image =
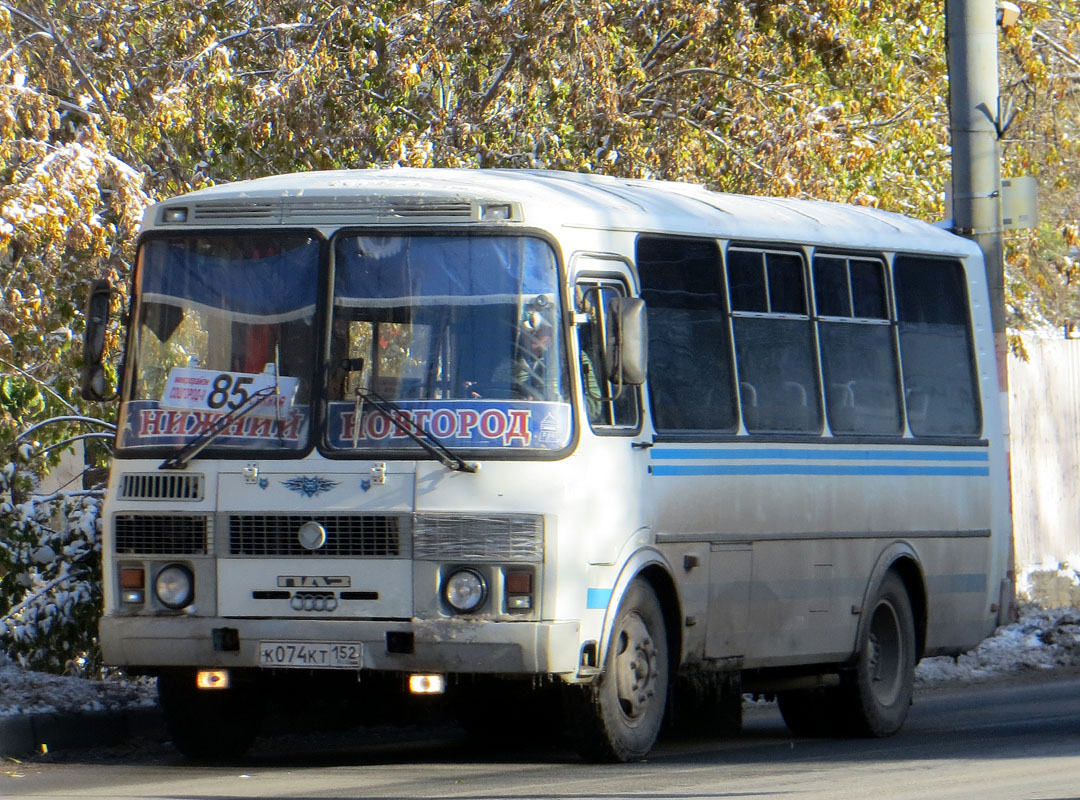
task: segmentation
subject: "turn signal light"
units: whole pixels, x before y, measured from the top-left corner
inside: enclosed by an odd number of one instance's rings
[[[507,572],[505,575],[505,589],[508,594],[531,594],[532,590],[532,572],[516,572]]]
[[[526,571],[509,571],[504,574],[504,586],[506,597],[506,607],[510,610],[520,611],[532,609],[532,591],[533,573]]]
[[[145,572],[143,568],[128,567],[120,569],[119,580],[122,602],[129,604],[142,604],[145,599]]]

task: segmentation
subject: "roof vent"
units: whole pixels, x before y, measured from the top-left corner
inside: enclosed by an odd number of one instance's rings
[[[422,219],[426,220],[467,221],[474,218],[472,204],[466,201],[413,198],[366,197],[348,198],[321,198],[299,197],[286,200],[285,221],[308,224],[322,222],[339,224],[376,222],[389,223]]]
[[[238,221],[276,219],[280,216],[280,203],[272,201],[252,201],[216,201],[195,203],[193,216],[195,221],[210,222],[232,220]]]

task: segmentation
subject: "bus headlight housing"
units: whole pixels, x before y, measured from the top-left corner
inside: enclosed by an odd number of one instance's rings
[[[179,609],[190,605],[194,596],[194,577],[192,572],[188,567],[181,564],[170,564],[161,569],[157,574],[154,583],[155,594],[160,603],[171,609]]]
[[[445,581],[443,587],[443,595],[446,602],[454,611],[461,613],[469,613],[478,609],[483,603],[487,595],[487,586],[482,575],[473,569],[463,568],[452,572]]]

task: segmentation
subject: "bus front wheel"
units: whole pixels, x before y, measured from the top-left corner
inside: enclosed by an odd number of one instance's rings
[[[614,622],[602,673],[597,682],[583,687],[568,687],[569,700],[566,718],[568,732],[583,757],[590,761],[623,762],[644,759],[655,742],[665,714],[670,672],[664,619],[656,594],[647,582],[640,578],[632,582],[623,598]]]

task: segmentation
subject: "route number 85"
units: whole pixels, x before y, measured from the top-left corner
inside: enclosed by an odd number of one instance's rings
[[[207,398],[207,404],[210,409],[218,410],[227,405],[229,409],[236,410],[250,399],[250,394],[246,387],[254,383],[254,378],[250,376],[234,376],[223,373],[216,376],[213,382],[211,390]]]

